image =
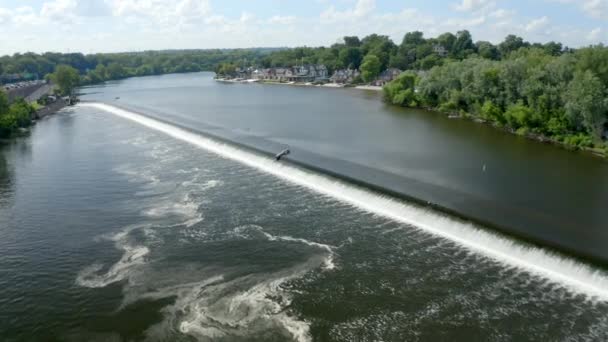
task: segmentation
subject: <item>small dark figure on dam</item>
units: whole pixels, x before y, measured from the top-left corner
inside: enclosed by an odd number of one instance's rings
[[[288,149],[286,149],[282,151],[275,156],[275,160],[277,161],[281,160],[282,157],[287,155],[290,154],[290,150]]]

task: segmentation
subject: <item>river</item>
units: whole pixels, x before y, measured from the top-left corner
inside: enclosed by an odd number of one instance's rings
[[[9,341],[54,340],[77,341],[88,340],[351,341],[456,340],[463,341],[602,340],[608,339],[608,273],[600,266],[495,233],[492,229],[357,186],[345,179],[354,178],[428,201],[553,246],[596,258],[605,258],[606,218],[601,209],[608,199],[608,165],[603,160],[510,136],[469,122],[451,120],[435,114],[384,106],[375,92],[346,89],[215,83],[208,72],[131,79],[83,89],[87,102],[39,122],[28,137],[20,138],[0,148],[0,336]],[[292,149],[291,162],[279,163],[246,147],[272,152],[287,145]],[[320,172],[321,168],[335,173],[339,179]]]

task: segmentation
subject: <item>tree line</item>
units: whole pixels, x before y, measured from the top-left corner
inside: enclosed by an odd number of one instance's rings
[[[473,54],[462,60],[449,60],[426,71],[409,70],[383,88],[385,100],[393,104],[410,107],[423,107],[487,122],[520,135],[558,142],[570,147],[608,149],[605,140],[608,129],[608,48],[601,45],[576,50],[560,51],[529,45],[520,45],[518,49],[500,55],[499,59],[488,59],[479,54]]]
[[[368,79],[389,68],[396,68],[402,70],[429,70],[433,68],[455,60],[462,60],[472,56],[478,56],[485,59],[494,60],[500,60],[523,47],[532,47],[540,49],[550,55],[557,56],[573,50],[556,42],[549,42],[544,44],[527,42],[523,38],[513,35],[509,35],[500,43],[496,45],[486,41],[474,41],[469,31],[465,30],[455,33],[445,33],[435,38],[425,38],[422,32],[417,31],[406,33],[398,45],[389,37],[384,35],[372,34],[362,38],[355,36],[346,36],[338,42],[328,47],[301,47],[280,50],[261,56],[256,60],[250,60],[248,65],[233,65],[233,67],[240,67],[252,65],[266,68],[275,67],[290,67],[303,64],[324,64],[330,72],[340,69],[360,69],[362,73],[367,73]]]
[[[573,146],[582,147],[601,146],[608,119],[607,89],[608,85],[608,48],[601,45],[574,50],[556,42],[532,43],[512,34],[498,44],[482,41],[474,41],[469,31],[463,30],[456,33],[447,33],[428,39],[420,31],[406,33],[399,44],[384,35],[372,34],[365,37],[348,36],[328,47],[308,47],[265,49],[205,50],[178,50],[84,55],[77,53],[18,54],[0,57],[0,80],[11,74],[19,73],[51,78],[60,85],[61,92],[68,95],[75,86],[135,76],[155,75],[169,73],[204,71],[228,72],[240,67],[291,67],[304,64],[324,64],[331,73],[340,69],[361,69],[361,79],[357,82],[370,82],[386,69],[393,67],[407,72],[385,87],[385,99],[395,105],[424,107],[471,117],[492,123],[523,135],[538,135]]]
[[[272,48],[258,48],[260,49],[204,50],[176,50],[123,53],[106,53],[85,55],[81,53],[26,53],[0,57],[0,83],[7,83],[20,80],[40,79],[52,77],[59,66],[63,66],[63,73],[69,67],[70,72],[75,71],[79,76],[78,85],[84,85],[98,83],[105,81],[121,79],[134,76],[141,76],[204,71],[212,71],[218,63],[227,62],[241,63],[245,61],[254,61],[271,52],[277,50]]]

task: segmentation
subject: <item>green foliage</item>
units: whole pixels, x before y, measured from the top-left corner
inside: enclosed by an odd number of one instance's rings
[[[18,127],[26,127],[30,125],[32,116],[35,110],[34,107],[29,104],[22,99],[19,99],[10,106],[9,113],[14,119]]]
[[[601,140],[604,128],[604,124],[608,121],[608,100],[606,97],[608,93],[601,80],[590,70],[576,73],[565,94],[566,106],[566,111],[571,121],[577,126],[581,126],[597,140]]]
[[[60,93],[64,95],[70,95],[75,87],[79,84],[80,78],[78,71],[74,68],[70,66],[66,65],[59,65],[55,70],[55,72],[51,75],[51,79],[59,88]]]
[[[380,72],[381,68],[381,62],[379,58],[375,55],[370,54],[365,57],[361,66],[361,73],[362,79],[366,82],[370,82],[376,79]]]
[[[22,99],[19,99],[9,106],[0,106],[0,138],[5,138],[10,136],[19,128],[28,127],[31,123],[31,117],[35,110],[32,106],[27,103]],[[0,100],[4,94],[0,90]]]
[[[7,112],[9,108],[9,105],[8,98],[4,90],[0,90],[0,114],[3,113]]]
[[[487,59],[498,60],[500,57],[500,53],[497,47],[490,43],[490,42],[485,41],[481,41],[476,43],[477,49],[479,56],[480,56]]]
[[[593,142],[591,137],[582,133],[577,134],[565,136],[563,139],[563,142],[566,146],[577,149],[585,148],[589,148],[594,146]]]
[[[508,35],[503,42],[499,44],[498,48],[502,57],[506,57],[512,52],[519,50],[520,48],[529,46],[529,43],[524,41],[523,38],[513,35]]]
[[[503,59],[493,53],[491,44],[482,42],[477,44],[479,53],[462,60],[445,59],[442,64],[422,74],[415,87],[416,102],[449,113],[462,113],[510,128],[518,134],[527,135],[531,133],[544,135],[578,148],[588,147],[594,145],[603,146],[608,124],[608,48],[601,46],[590,47],[574,52],[565,51],[559,43],[536,44],[532,45],[515,36],[509,36],[499,47]],[[384,94],[386,102],[410,106],[407,94],[399,92],[405,88],[400,85],[401,80],[396,80],[385,86]]]
[[[418,77],[415,73],[407,72],[402,74],[383,88],[384,97],[385,101],[398,105],[415,107],[420,103],[415,92],[415,88],[418,81]]]
[[[526,106],[521,101],[508,107],[504,115],[507,123],[512,127],[516,129],[523,127],[527,127],[531,126],[532,118],[533,114],[531,109]]]
[[[345,68],[354,69],[358,69],[361,63],[362,59],[362,54],[360,49],[356,47],[348,47],[344,49],[341,49],[338,56],[338,60],[340,65]]]
[[[217,66],[215,70],[216,74],[224,76],[231,76],[235,74],[236,72],[236,67],[234,64],[228,63],[222,63]]]
[[[497,106],[490,100],[486,100],[481,109],[481,117],[485,120],[493,122],[501,123],[505,123],[505,118],[501,109]]]
[[[304,64],[324,64],[330,73],[343,68],[361,68],[362,78],[354,82],[371,81],[390,66],[408,71],[384,87],[384,101],[403,106],[425,106],[465,116],[477,117],[520,133],[543,134],[578,148],[590,144],[602,145],[608,120],[608,48],[601,45],[574,50],[555,42],[532,44],[515,35],[509,35],[498,46],[486,41],[474,42],[470,32],[465,30],[455,33],[444,33],[435,38],[427,38],[419,31],[407,33],[397,45],[389,37],[375,34],[361,38],[352,35],[329,47],[301,47],[285,49],[185,50],[90,55],[50,53],[40,54],[29,53],[0,57],[0,82],[17,73],[23,78],[45,78],[52,73],[54,79],[58,72],[68,65],[80,74],[80,84],[87,84],[128,77],[209,70],[224,75],[235,75],[237,68],[256,67],[291,67]],[[0,110],[3,127],[11,127],[14,119],[0,93]],[[62,90],[67,93],[78,83],[71,68]]]

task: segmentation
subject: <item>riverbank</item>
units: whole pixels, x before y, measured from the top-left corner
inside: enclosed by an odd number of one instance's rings
[[[379,86],[365,85],[339,84],[341,83],[322,83],[324,84],[309,82],[304,83],[298,82],[283,82],[267,80],[249,79],[238,80],[236,79],[225,79],[218,78],[214,79],[218,82],[229,83],[237,83],[246,84],[257,83],[261,84],[284,85],[306,87],[313,87],[336,88],[352,88],[362,90],[378,91],[382,91],[383,88]]]
[[[70,105],[69,101],[66,100],[62,98],[61,98],[56,101],[41,108],[36,111],[33,116],[33,119],[41,119],[45,117],[56,113],[57,112]]]
[[[603,148],[595,146],[591,147],[585,146],[574,146],[552,137],[537,133],[531,132],[529,130],[515,129],[511,127],[497,124],[496,122],[489,121],[468,113],[459,113],[442,111],[436,108],[428,107],[410,107],[406,106],[405,108],[420,109],[439,114],[444,115],[451,119],[459,120],[466,120],[492,127],[497,130],[538,142],[540,143],[553,145],[570,151],[578,151],[590,154],[597,157],[608,159],[608,142],[605,143]]]

